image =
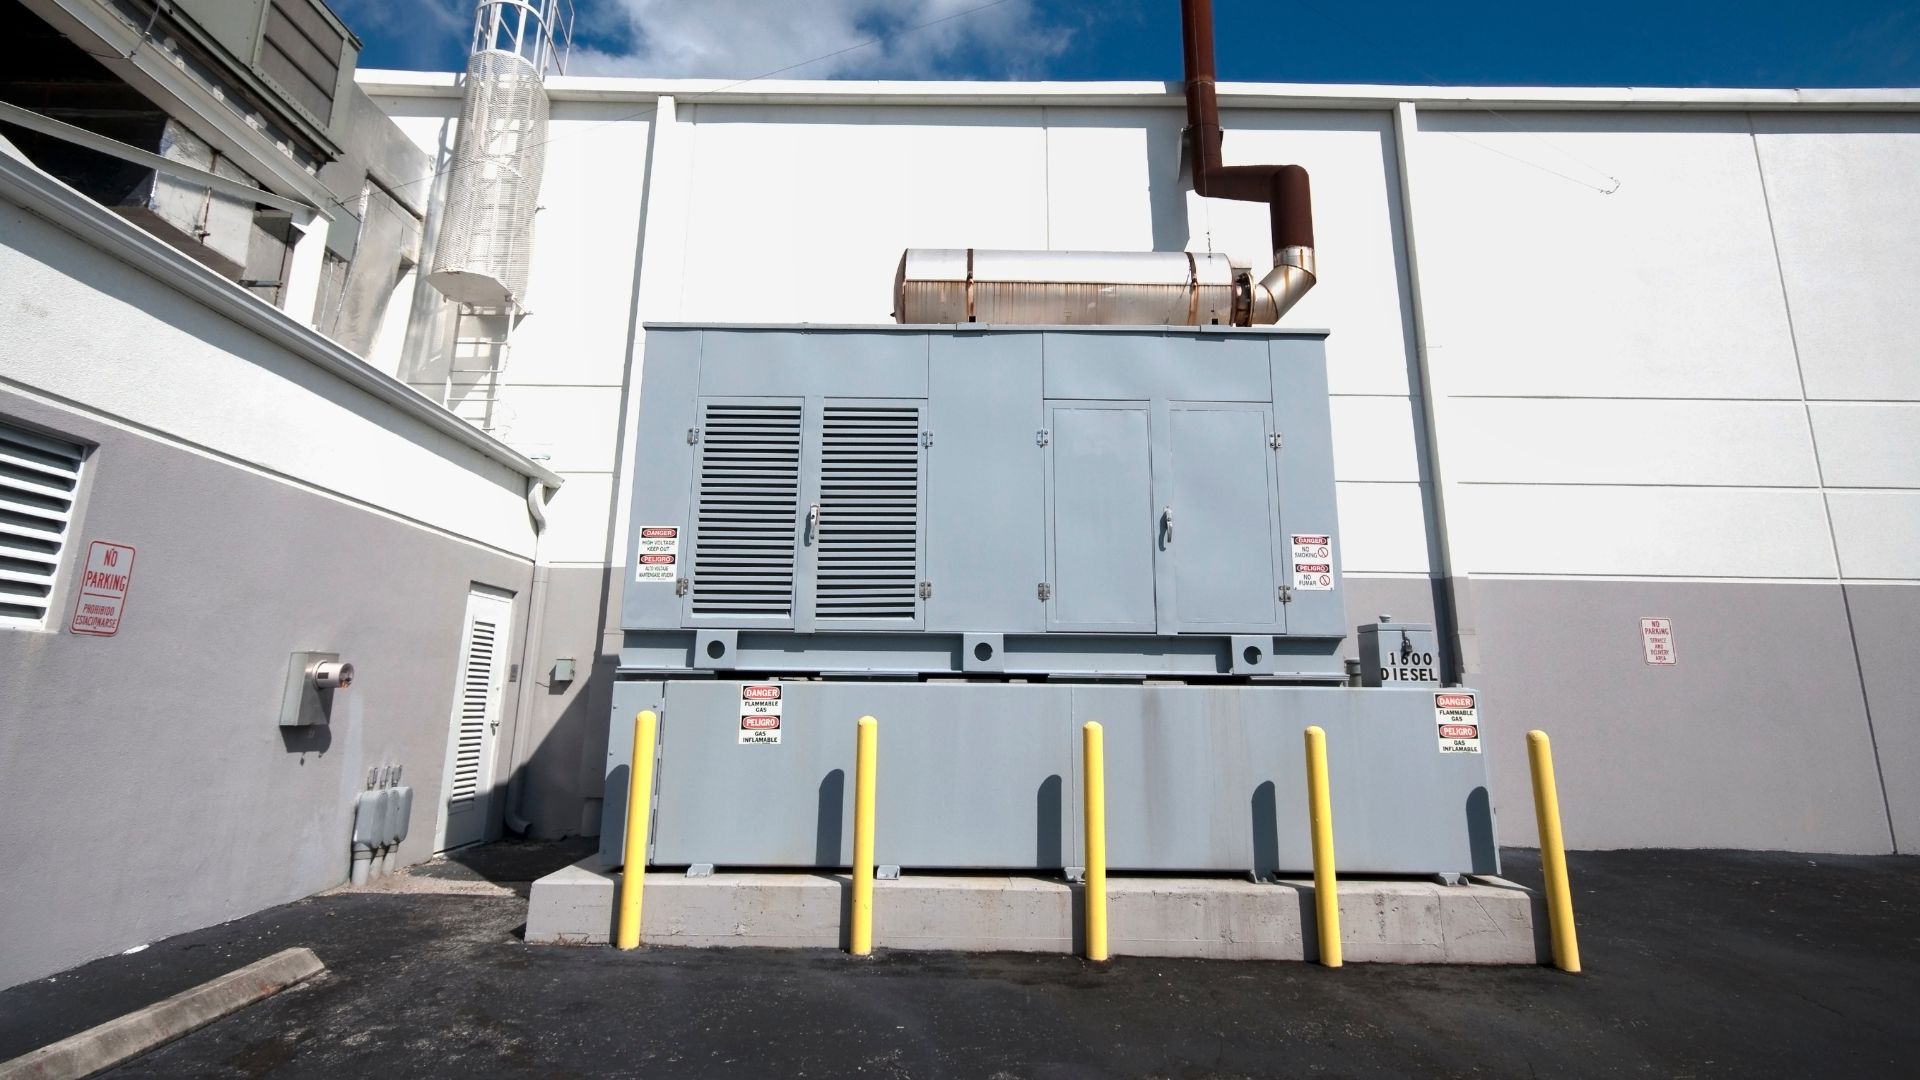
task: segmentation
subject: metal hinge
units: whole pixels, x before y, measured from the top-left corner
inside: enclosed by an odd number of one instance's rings
[[[921,434],[921,446],[928,448],[934,446],[934,437],[932,431],[923,431]]]
[[[1283,434],[1275,432],[1268,436],[1268,444],[1271,450],[1280,450],[1283,446]]]
[[[700,430],[696,427],[687,429],[686,440],[689,445],[695,445],[699,442]]]
[[[675,596],[686,596],[690,586],[690,580],[684,577],[676,579],[675,586]]]
[[[1050,584],[1045,582],[1040,582],[1037,586],[1037,598],[1041,601],[1046,601],[1050,599],[1052,592]]]
[[[1292,597],[1292,587],[1283,585],[1278,588],[1278,599],[1283,604],[1291,603]]]
[[[1036,432],[1036,446],[1045,447],[1049,444],[1050,438],[1050,432],[1046,429],[1041,429]]]
[[[918,595],[920,599],[925,600],[930,599],[933,594],[933,587],[931,581],[920,581],[918,588]]]

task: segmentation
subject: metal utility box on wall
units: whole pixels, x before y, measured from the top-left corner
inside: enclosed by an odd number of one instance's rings
[[[1258,671],[1278,677],[1339,680],[1342,612],[1322,335],[1225,329],[1093,328],[1034,330],[649,326],[629,563],[622,614],[625,668],[727,670],[1208,676]],[[730,644],[696,639],[699,630],[734,630]],[[1000,635],[984,661],[974,635]]]

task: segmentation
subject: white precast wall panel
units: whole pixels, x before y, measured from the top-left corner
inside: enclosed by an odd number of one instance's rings
[[[1618,399],[1463,398],[1452,403],[1447,468],[1454,480],[1479,484],[1583,484],[1817,487],[1820,481],[1804,407],[1800,402]]]
[[[679,317],[687,321],[891,323],[894,272],[904,247],[1047,249],[1046,138],[1036,110],[917,107],[781,107],[700,105],[683,108],[683,121],[690,121],[691,195]]]
[[[1916,283],[1920,283],[1920,118],[1913,115],[1778,116],[1756,112],[1751,119],[1764,176],[1808,394],[1813,399],[1920,401],[1920,304],[1914,301]]]
[[[1422,279],[1429,349],[1451,395],[1799,399],[1800,389],[1769,229],[1766,204],[1744,115],[1422,113],[1417,173]],[[1610,175],[1621,180],[1619,190],[1604,196]]]
[[[507,386],[607,387],[617,391],[625,379],[630,314],[637,268],[651,116],[632,117],[640,109],[630,104],[561,101],[552,105],[548,126],[547,158],[529,280],[533,313],[516,328],[513,359],[501,378]],[[523,409],[515,441],[541,442],[548,434],[526,428],[534,418]],[[519,408],[519,392],[509,389],[504,399]]]

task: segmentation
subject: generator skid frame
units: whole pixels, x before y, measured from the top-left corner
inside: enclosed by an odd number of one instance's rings
[[[876,861],[901,868],[1057,871],[1084,865],[1080,725],[1096,719],[1105,727],[1108,861],[1114,870],[1299,874],[1311,868],[1301,731],[1326,729],[1341,871],[1374,874],[1497,874],[1499,866],[1474,690],[1461,687],[1347,687],[1341,647],[1350,625],[1343,611],[1323,333],[1218,327],[746,326],[648,325],[620,617],[623,639],[608,736],[601,858],[622,862],[633,714],[649,707],[660,715],[650,865],[830,868],[850,865],[856,720],[879,718]]]

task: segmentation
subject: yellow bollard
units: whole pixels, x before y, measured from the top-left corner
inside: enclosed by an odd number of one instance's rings
[[[1085,899],[1085,938],[1087,959],[1094,961],[1109,960],[1107,906],[1103,727],[1097,722],[1089,721],[1083,727],[1086,861],[1084,893]]]
[[[1527,739],[1554,961],[1558,969],[1577,974],[1581,969],[1565,855],[1550,741],[1545,731],[1533,730],[1528,733]]]
[[[641,920],[657,729],[657,715],[651,710],[643,710],[636,715],[629,783],[624,857],[616,946],[623,950],[636,948],[640,942]]]
[[[854,826],[852,925],[850,935],[850,950],[853,955],[866,956],[872,952],[872,932],[877,734],[877,722],[873,716],[863,716],[858,721]]]
[[[1324,730],[1317,726],[1309,726],[1304,732],[1309,802],[1316,913],[1321,964],[1331,968],[1342,967],[1342,952],[1336,884],[1335,859]]]

